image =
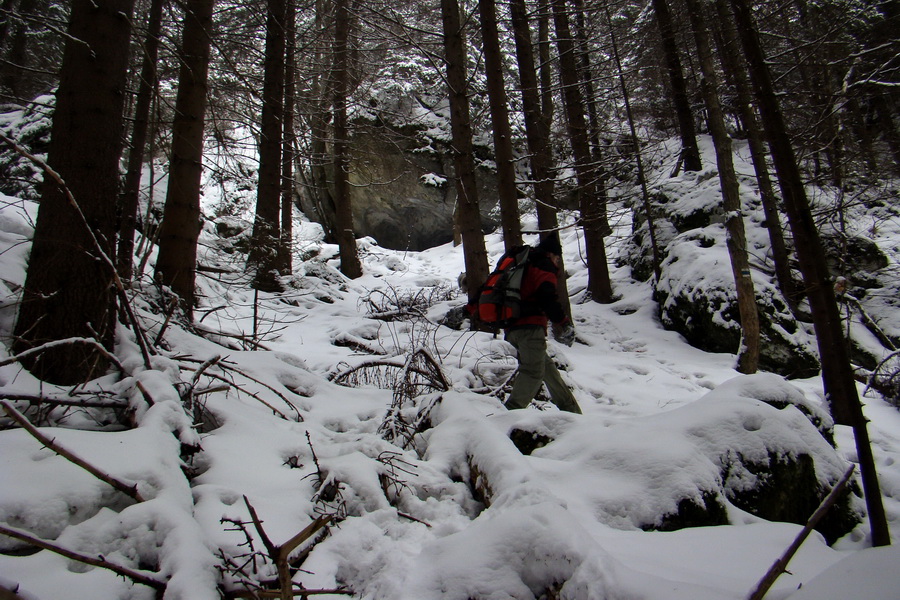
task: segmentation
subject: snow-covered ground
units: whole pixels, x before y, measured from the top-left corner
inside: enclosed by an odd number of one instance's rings
[[[336,249],[318,242],[318,227],[298,221],[300,248],[320,248],[319,262],[297,263],[291,290],[280,297],[261,296],[257,315],[260,350],[241,349],[235,335],[253,333],[253,293],[245,287],[202,278],[203,304],[195,317],[205,330],[233,333],[221,344],[169,324],[164,349],[146,370],[129,331],[122,329],[117,353],[129,372],[78,389],[129,398],[138,427],[128,430],[103,421],[103,411],[53,410],[46,435],[100,469],[137,486],[144,501],[136,503],[45,447],[22,429],[0,430],[0,524],[133,569],[156,571],[169,582],[165,598],[195,600],[218,598],[217,585],[276,578],[249,509],[253,508],[272,544],[283,544],[322,514],[337,518],[294,575],[294,582],[312,590],[350,589],[360,598],[403,600],[575,599],[734,600],[745,598],[800,531],[800,525],[767,522],[729,505],[729,525],[656,533],[638,528],[645,519],[674,509],[673,499],[722,486],[712,458],[726,446],[749,454],[763,435],[770,447],[813,453],[820,475],[837,478],[856,457],[852,431],[836,426],[837,454],[811,432],[798,410],[779,411],[752,399],[764,396],[794,396],[817,407],[823,403],[820,378],[786,381],[773,375],[741,376],[734,370],[734,355],[702,353],[659,325],[649,284],[632,282],[628,268],[611,268],[617,301],[608,305],[578,302],[587,275],[578,253],[584,244],[575,228],[562,231],[578,340],[572,348],[550,342],[585,415],[562,414],[550,406],[510,412],[484,390],[515,367],[515,355],[503,339],[435,324],[448,309],[465,301],[453,288],[463,265],[462,250],[448,245],[417,253],[386,250],[370,240],[361,241],[364,277],[343,282],[334,270]],[[900,584],[900,549],[870,549],[866,521],[831,547],[814,531],[766,598],[896,600]],[[153,598],[153,591],[113,573],[0,537],[0,587],[17,588],[22,599]],[[363,362],[391,358],[398,365],[419,348],[438,362],[451,390],[427,393],[399,408],[408,421],[430,404],[430,426],[406,447],[387,440],[381,429],[394,396],[384,383],[402,370],[365,368]],[[895,540],[900,524],[900,412],[871,393],[863,398],[887,512]],[[6,198],[0,211],[0,282],[4,286],[0,333],[10,339],[34,205]],[[67,392],[38,382],[14,363],[0,367],[0,395]],[[426,317],[394,321],[373,318],[373,314],[410,298],[429,299]],[[547,433],[556,441],[523,457],[506,435],[514,427]],[[181,397],[192,385],[206,425],[198,430],[183,411]],[[140,317],[153,340],[166,318],[138,302]],[[468,482],[476,469],[491,488],[489,507],[473,495]],[[503,250],[498,236],[487,240],[492,265]],[[182,464],[181,444],[199,444],[202,450]],[[338,373],[356,379],[354,388],[331,381]],[[11,402],[34,419],[27,402]]]

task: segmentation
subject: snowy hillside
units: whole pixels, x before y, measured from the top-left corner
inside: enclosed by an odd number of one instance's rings
[[[202,262],[233,271],[202,278],[203,301],[193,331],[167,320],[148,278],[135,305],[151,340],[163,333],[150,370],[145,368],[130,331],[122,328],[116,353],[124,371],[70,390],[43,384],[9,361],[0,368],[0,396],[56,444],[138,491],[132,498],[64,458],[4,416],[0,433],[0,524],[9,534],[0,538],[0,584],[27,599],[153,598],[157,582],[168,599],[216,599],[222,589],[236,598],[279,576],[271,555],[312,524],[292,554],[295,586],[321,592],[320,596],[402,600],[574,599],[727,600],[745,598],[800,531],[801,525],[767,521],[739,508],[734,501],[756,476],[739,459],[808,454],[815,463],[813,477],[824,490],[835,483],[856,458],[851,430],[835,426],[835,451],[797,407],[822,415],[821,379],[785,380],[769,373],[742,377],[733,369],[734,355],[703,353],[660,325],[650,283],[635,283],[628,267],[613,268],[616,303],[578,303],[587,276],[578,254],[583,245],[575,228],[562,233],[578,340],[572,348],[549,344],[585,414],[560,413],[550,404],[508,412],[494,393],[516,366],[514,352],[502,338],[438,325],[447,310],[464,302],[453,286],[463,266],[461,249],[446,245],[417,253],[391,251],[362,239],[363,278],[346,282],[335,269],[337,248],[321,243],[317,226],[298,220],[296,274],[281,296],[260,295],[257,312],[238,257],[222,251],[221,241],[207,237]],[[900,586],[896,548],[870,549],[865,519],[830,546],[814,531],[766,598],[894,599]],[[4,197],[0,213],[0,282],[4,286],[0,333],[10,339],[35,205]],[[895,539],[900,528],[900,412],[870,392],[864,399],[887,512]],[[682,501],[720,506],[723,525],[660,531]],[[36,552],[30,536],[148,577],[141,586],[129,575],[71,560],[49,549]],[[116,405],[117,409],[29,403],[39,395]],[[510,438],[515,430],[545,444],[524,455]],[[503,251],[500,238],[487,239],[492,264]],[[621,247],[630,227],[624,222],[610,248]],[[864,511],[860,497],[851,495],[851,512]],[[784,410],[765,401],[785,400]]]

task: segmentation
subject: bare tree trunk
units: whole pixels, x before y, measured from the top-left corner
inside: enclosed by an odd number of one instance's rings
[[[494,151],[498,178],[498,192],[504,243],[507,250],[522,244],[522,235],[518,209],[518,199],[512,141],[512,134],[508,114],[508,101],[504,83],[502,59],[499,40],[495,0],[479,0],[479,5],[486,72],[486,79],[493,130]]]
[[[281,212],[280,241],[278,245],[278,270],[281,275],[287,276],[292,274],[293,214],[294,182],[293,167],[295,158],[294,127],[296,76],[295,70],[296,34],[296,7],[293,0],[286,1],[285,29],[286,38],[285,51],[285,79],[281,168]]]
[[[581,82],[578,72],[573,42],[564,0],[553,0],[552,6],[560,64],[560,77],[563,89],[563,102],[567,118],[568,131],[575,162],[574,166],[579,189],[580,211],[585,240],[588,271],[588,292],[592,300],[603,303],[612,302],[612,289],[603,238],[611,232],[606,216],[606,195],[591,156],[587,125],[585,121],[585,106],[580,91]]]
[[[534,60],[534,48],[524,0],[510,0],[510,11],[515,40],[527,145],[529,151],[531,172],[540,236],[543,237],[558,229],[557,211],[554,196],[554,183],[552,171],[552,148],[549,142],[549,125],[550,121],[542,111],[540,86]],[[566,314],[571,314],[566,277],[562,276],[557,281],[559,298]],[[545,25],[538,30],[547,32],[549,28]]]
[[[441,6],[447,69],[446,73],[450,102],[452,146],[454,157],[458,213],[458,222],[462,239],[470,302],[476,302],[479,289],[488,276],[488,264],[482,229],[474,171],[472,148],[472,136],[467,95],[466,59],[464,39],[457,0],[441,0]]]
[[[137,211],[139,205],[140,185],[143,168],[144,150],[147,142],[152,96],[157,85],[157,63],[163,4],[163,0],[152,0],[150,4],[148,30],[144,44],[145,54],[143,61],[135,110],[131,144],[121,206],[117,260],[117,268],[121,279],[127,284],[132,278],[134,261],[134,241]]]
[[[702,76],[701,87],[708,114],[707,123],[714,142],[725,215],[726,241],[735,283],[742,335],[740,346],[737,353],[737,370],[747,375],[758,371],[760,349],[760,332],[759,319],[746,245],[746,240],[738,182],[734,169],[732,143],[726,129],[724,116],[718,97],[719,86],[707,28],[700,0],[685,0],[696,43]]]
[[[552,52],[550,19],[552,15],[551,0],[538,0],[538,59],[540,82],[541,115],[547,132],[548,141],[555,114],[555,97],[553,77]]]
[[[723,46],[719,53],[726,76],[730,76],[736,91],[736,100],[741,118],[747,131],[749,148],[758,184],[765,217],[766,226],[769,236],[776,278],[781,291],[792,311],[796,314],[800,300],[799,292],[791,274],[789,253],[785,242],[780,213],[769,172],[766,158],[767,154],[762,132],[751,101],[751,90],[744,67],[740,63],[740,50],[735,31],[730,24],[734,22],[725,0],[716,0],[715,4],[723,38]]]
[[[662,39],[662,48],[671,87],[672,99],[678,122],[682,143],[682,162],[685,171],[699,171],[702,165],[696,136],[696,132],[685,80],[676,42],[673,23],[667,0],[652,0],[653,9]]]
[[[347,123],[348,65],[348,42],[350,23],[348,0],[335,0],[335,11],[334,67],[333,71],[334,95],[333,109],[334,115],[334,136],[333,149],[336,216],[336,235],[339,248],[342,273],[352,279],[362,276],[362,269],[358,254],[353,227],[353,216],[350,196],[349,177],[349,131]]]
[[[313,76],[309,94],[309,132],[310,136],[309,171],[310,185],[306,187],[317,212],[315,216],[323,228],[326,242],[336,243],[335,205],[328,183],[327,165],[331,159],[327,150],[328,124],[330,119],[329,102],[331,84],[325,74],[323,53],[316,44],[313,60],[314,64],[320,65],[320,71]],[[314,35],[325,40],[327,27],[324,0],[315,0],[315,18]]]
[[[182,36],[180,72],[173,127],[173,137],[167,194],[159,239],[159,252],[156,265],[156,276],[160,283],[170,287],[181,299],[187,318],[192,318],[195,299],[196,254],[201,225],[199,201],[202,170],[203,139],[214,0],[187,0]]]
[[[881,495],[874,459],[849,357],[848,345],[843,335],[840,316],[822,245],[817,231],[798,167],[750,10],[746,0],[730,0],[739,34],[772,152],[773,158],[808,295],[818,345],[826,396],[836,423],[853,426],[871,528],[873,546],[890,545],[890,535]]]
[[[50,341],[79,337],[95,339],[107,349],[112,349],[116,324],[114,277],[115,208],[118,191],[119,161],[122,150],[124,97],[128,62],[128,47],[133,0],[73,0],[48,154],[48,165],[62,177],[78,206],[71,204],[64,189],[48,176],[45,182],[37,219],[21,305],[15,327],[13,349],[16,354]],[[38,377],[57,384],[75,384],[101,375],[109,365],[106,354],[87,344],[59,345],[23,363]]]
[[[600,126],[594,82],[594,71],[591,59],[589,40],[589,34],[584,13],[584,0],[572,0],[574,7],[574,39],[578,70],[583,92],[583,99],[587,109],[588,123],[588,136],[592,159],[597,176],[598,186],[605,186],[606,177],[602,165],[603,155],[600,140]]]
[[[280,291],[282,287],[278,279],[279,267],[278,263],[280,238],[281,154],[283,139],[285,33],[285,0],[268,0],[267,5],[265,57],[259,154],[260,158],[256,209],[251,248],[248,257],[248,266],[255,270],[253,286],[260,291]]]
[[[608,5],[605,9],[607,24],[610,34],[610,42],[624,104],[634,150],[639,183],[641,188],[642,202],[647,222],[653,262],[655,282],[659,282],[661,275],[661,265],[662,259],[658,244],[656,235],[655,218],[652,209],[645,171],[643,165],[641,145],[636,130],[635,121],[631,107],[630,96],[625,81],[624,73],[617,42]]]

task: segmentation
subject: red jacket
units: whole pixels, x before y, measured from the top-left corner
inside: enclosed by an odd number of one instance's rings
[[[522,316],[506,329],[514,329],[528,327],[547,327],[548,320],[558,324],[564,323],[568,318],[559,301],[557,290],[558,269],[553,263],[549,255],[539,250],[532,250],[522,283]]]

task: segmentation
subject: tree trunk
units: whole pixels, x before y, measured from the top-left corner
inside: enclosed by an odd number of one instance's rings
[[[724,0],[715,0],[723,41],[720,53],[725,74],[730,77],[735,88],[739,113],[747,133],[749,147],[758,185],[771,247],[776,279],[781,291],[793,313],[797,314],[800,300],[799,292],[791,274],[790,257],[785,241],[779,208],[767,165],[767,154],[762,132],[751,101],[751,90],[744,67],[739,60],[740,50],[735,31],[729,24],[733,22],[730,12]]]
[[[726,243],[728,249],[736,290],[742,336],[737,359],[737,370],[747,375],[758,371],[760,349],[760,334],[759,319],[746,245],[746,240],[738,182],[734,169],[732,143],[726,129],[725,120],[718,96],[719,85],[701,0],[685,0],[696,43],[702,76],[701,88],[708,114],[707,122],[714,144],[725,213]]]
[[[63,188],[47,175],[37,219],[21,305],[14,332],[14,352],[21,352],[48,342],[74,337],[95,339],[108,349],[112,350],[116,325],[114,278],[115,211],[124,126],[123,115],[128,53],[133,0],[73,0],[48,154],[48,165],[64,179],[78,207],[71,204]],[[22,363],[38,377],[52,383],[70,385],[101,376],[109,364],[105,356],[87,344],[74,344],[52,348]]]
[[[605,185],[606,177],[602,167],[602,149],[600,141],[600,122],[597,107],[596,93],[594,87],[594,70],[591,59],[589,39],[589,34],[584,13],[584,0],[573,0],[575,21],[574,38],[579,76],[581,80],[584,101],[587,109],[589,141],[592,159],[597,173],[598,185]]]
[[[808,295],[820,356],[825,393],[835,422],[853,427],[871,528],[873,546],[890,545],[890,537],[865,419],[853,375],[847,343],[843,336],[840,317],[821,242],[814,221],[801,176],[780,109],[777,97],[757,35],[751,12],[746,0],[730,0],[739,34],[772,152],[773,158]]]
[[[349,177],[349,130],[347,122],[348,66],[348,42],[350,23],[348,0],[335,0],[335,27],[333,79],[334,87],[334,136],[333,149],[336,216],[336,234],[341,262],[341,270],[344,275],[352,279],[362,276],[362,269],[358,255],[355,237],[353,230],[353,216],[350,196]]]
[[[173,127],[168,189],[159,239],[159,252],[156,265],[156,276],[159,282],[168,287],[181,298],[183,308],[188,319],[192,319],[195,297],[196,260],[198,240],[201,227],[199,202],[202,168],[203,141],[214,0],[187,0],[180,56],[181,64]]]
[[[441,0],[441,5],[446,64],[446,74],[449,91],[452,145],[453,149],[457,196],[458,220],[463,246],[469,301],[477,302],[478,291],[488,276],[488,264],[482,229],[474,170],[472,138],[467,92],[466,59],[464,39],[457,0]]]
[[[662,49],[671,87],[672,100],[677,118],[682,144],[681,160],[685,171],[701,171],[701,161],[694,122],[685,80],[676,42],[672,17],[666,0],[652,0],[655,17],[661,34],[662,44]]]
[[[611,232],[606,216],[606,195],[591,156],[587,126],[585,120],[585,106],[580,92],[581,82],[578,72],[573,42],[564,0],[553,0],[552,7],[560,65],[560,77],[563,89],[563,102],[566,113],[569,136],[574,157],[582,225],[584,231],[588,271],[588,293],[595,302],[608,303],[612,301],[612,290],[603,238]]]
[[[543,237],[558,229],[557,210],[554,197],[554,183],[552,171],[553,156],[549,138],[549,122],[541,107],[541,92],[534,60],[534,49],[526,9],[525,0],[511,0],[509,5],[516,48],[516,56],[519,74],[527,145],[530,157],[531,172],[540,236]],[[571,314],[566,277],[558,277],[558,296],[566,314]]]
[[[504,83],[502,57],[500,49],[495,0],[479,0],[479,5],[486,74],[486,79],[492,123],[495,158],[498,180],[498,192],[504,243],[507,250],[522,244],[522,235],[518,207],[518,199],[512,141],[512,134],[508,114],[508,101]]]
[[[641,145],[637,134],[634,116],[631,106],[630,97],[625,81],[624,72],[611,17],[608,6],[605,6],[605,14],[610,35],[610,43],[628,121],[632,144],[634,148],[636,165],[642,198],[642,203],[647,221],[649,239],[651,247],[655,283],[659,283],[661,276],[661,265],[662,259],[657,240],[655,223],[645,171],[643,165]]]
[[[131,144],[122,198],[118,245],[117,268],[123,282],[130,282],[133,276],[134,254],[134,240],[139,202],[144,153],[149,129],[149,120],[153,94],[157,85],[157,63],[163,4],[163,0],[151,0],[148,18],[148,29],[144,44],[145,53],[142,66],[135,110]]]
[[[328,124],[330,120],[329,100],[331,91],[330,83],[325,75],[327,70],[322,66],[319,72],[313,74],[309,98],[308,120],[309,124],[309,183],[307,191],[317,211],[316,219],[323,227],[326,243],[336,243],[335,204],[329,188],[328,175],[326,166],[331,159],[327,150]],[[325,40],[328,28],[325,18],[324,0],[315,0],[315,18],[313,35]],[[318,43],[314,47],[313,64],[324,65],[323,53]]]
[[[295,98],[296,87],[295,83],[296,21],[296,8],[293,0],[286,1],[285,29],[286,38],[285,51],[285,86],[281,165],[281,216],[280,239],[278,246],[278,270],[281,275],[288,276],[292,274],[293,217],[294,178],[293,171],[295,157],[294,130]]]
[[[274,292],[283,289],[278,279],[279,267],[278,260],[280,239],[281,199],[281,152],[283,140],[285,31],[285,0],[267,0],[265,56],[259,153],[260,158],[256,210],[251,247],[248,257],[248,266],[255,271],[253,286],[258,290]]]
[[[28,61],[28,39],[32,32],[29,23],[33,18],[36,6],[35,0],[20,0],[16,8],[17,18],[10,36],[11,40],[0,67],[0,86],[8,90],[13,100],[23,104],[26,99],[22,97],[24,67]],[[4,37],[6,37],[11,23],[10,13],[4,13],[3,25]]]

